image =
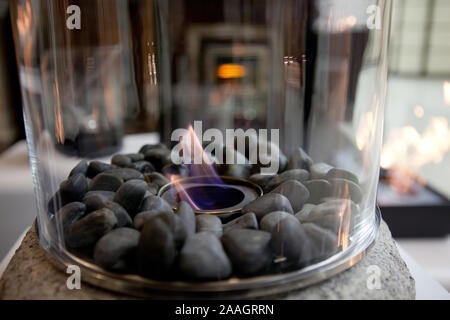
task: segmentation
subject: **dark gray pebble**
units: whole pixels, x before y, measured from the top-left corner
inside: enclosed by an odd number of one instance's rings
[[[219,280],[224,279],[230,276],[232,271],[232,266],[230,261],[226,254],[220,241],[215,235],[209,232],[200,232],[188,237],[180,253],[178,266],[181,273],[189,279],[196,280]]]
[[[154,184],[160,188],[169,183],[169,181],[165,176],[160,173],[156,172],[151,172],[153,173],[146,173],[144,177],[146,182],[150,184]]]
[[[251,202],[245,206],[242,211],[244,213],[250,212],[254,212],[259,222],[266,214],[271,212],[278,211],[284,211],[293,214],[294,212],[290,203],[288,199],[284,196],[280,194],[276,193],[270,193],[265,195]]]
[[[271,234],[267,232],[258,230],[233,229],[226,233],[224,235],[221,239],[224,248],[228,256],[232,263],[233,269],[238,272],[246,275],[250,275],[266,270],[272,259],[272,255],[270,247]]]
[[[68,226],[65,233],[65,239],[68,246],[74,248],[81,248],[93,246],[101,237],[111,231],[117,225],[117,220],[113,212],[109,209],[103,208],[89,214]]]
[[[176,215],[180,217],[181,221],[184,223],[186,230],[187,236],[189,236],[195,233],[196,233],[196,217],[194,212],[192,208],[187,202],[183,201],[181,201],[178,205],[178,207],[176,211]]]
[[[358,203],[362,201],[363,195],[362,189],[353,181],[340,178],[336,179],[331,179],[329,180],[332,186],[331,196],[334,197],[346,199],[350,199],[355,202]]]
[[[74,175],[63,181],[60,185],[60,191],[63,195],[64,193],[64,197],[71,202],[76,201],[81,201],[88,190],[88,182],[86,176],[80,173]]]
[[[88,191],[83,198],[83,202],[86,203],[86,202],[90,197],[95,196],[99,196],[106,200],[112,201],[115,195],[115,192],[109,191]]]
[[[294,150],[289,159],[288,166],[288,170],[293,169],[302,169],[309,170],[310,167],[313,163],[313,161],[310,157],[303,149],[299,147]]]
[[[85,201],[86,208],[86,212],[88,213],[104,208],[110,209],[115,215],[117,219],[117,227],[128,227],[132,225],[132,219],[123,207],[117,203],[112,201],[107,200],[99,195],[94,195],[90,197]]]
[[[331,184],[326,180],[322,179],[314,179],[316,180],[311,180],[304,182],[304,184],[309,191],[310,195],[310,196],[307,202],[312,204],[316,204],[320,203],[322,198],[325,198],[331,196],[332,188]]]
[[[86,207],[83,203],[79,202],[73,202],[68,204],[67,204],[60,209],[57,214],[58,219],[61,223],[64,231],[69,225],[79,220],[84,216],[86,211]]]
[[[326,179],[326,176],[329,170],[331,170],[333,167],[325,163],[314,163],[310,168],[310,178],[311,180],[320,179]]]
[[[117,191],[113,200],[115,202],[119,203],[128,213],[132,217],[134,217],[138,211],[141,205],[142,200],[143,200],[147,190],[147,184],[142,180],[130,180],[122,184],[122,185]]]
[[[121,154],[116,154],[118,155],[113,156],[111,160],[111,163],[120,167],[125,167],[131,164],[132,163],[132,159],[129,157],[125,155]]]
[[[156,171],[161,171],[163,167],[171,163],[171,154],[170,150],[166,149],[151,149],[153,150],[146,151],[144,154],[145,160],[150,162],[154,167]]]
[[[138,269],[139,273],[145,276],[156,279],[164,278],[169,275],[176,257],[177,253],[174,237],[170,228],[163,220],[157,218],[149,222],[142,227],[137,253]]]
[[[165,144],[161,143],[156,143],[158,144],[148,144],[144,145],[140,148],[139,153],[144,154],[148,151],[155,149],[167,149],[167,146]]]
[[[133,153],[129,154],[126,154],[126,156],[130,158],[133,162],[135,162],[139,161],[144,160],[144,154],[140,153]]]
[[[292,214],[286,212],[280,211],[274,211],[264,216],[261,220],[260,225],[260,229],[271,233],[274,229],[278,227],[281,220],[282,220],[288,216],[292,216]]]
[[[90,181],[88,189],[90,191],[94,191],[99,190],[116,192],[120,187],[124,181],[121,178],[109,173],[102,173],[100,174],[99,174],[94,178]]]
[[[359,184],[359,180],[357,176],[353,173],[347,170],[336,168],[332,168],[327,172],[326,179],[330,180],[333,179],[340,178],[344,179],[349,180],[357,184]]]
[[[106,269],[117,272],[123,272],[130,271],[134,266],[136,258],[136,251],[139,243],[140,235],[139,231],[129,228],[118,228],[105,235],[96,243],[93,257],[96,264]]]
[[[223,232],[224,234],[232,230],[237,229],[258,229],[258,223],[255,214],[251,212],[248,212],[237,218],[232,220],[229,222],[223,225]]]
[[[153,165],[149,162],[144,160],[139,160],[141,161],[134,162],[127,166],[128,167],[136,170],[144,174],[150,173],[155,171],[155,169]]]
[[[300,211],[295,214],[295,217],[302,223],[307,220],[309,216],[312,209],[316,207],[316,205],[307,203],[307,204],[304,205]]]
[[[318,262],[328,258],[339,251],[340,245],[338,242],[338,238],[336,234],[329,230],[321,227],[313,223],[304,223],[303,226],[309,238],[311,246],[312,246],[311,261],[307,261],[310,263]]]
[[[276,176],[274,175],[266,175],[258,173],[256,174],[254,174],[249,177],[249,180],[254,183],[261,187],[263,190],[267,184],[271,180]]]
[[[266,186],[264,190],[265,192],[269,192],[284,182],[290,180],[296,180],[300,182],[303,182],[308,180],[309,176],[309,172],[303,169],[293,169],[284,172],[273,178]]]
[[[77,174],[81,174],[86,175],[87,173],[88,167],[88,163],[86,160],[82,160],[72,169],[69,175],[69,177],[74,175]]]
[[[142,180],[145,178],[144,177],[142,173],[134,169],[130,168],[117,168],[110,170],[106,171],[107,173],[115,175],[120,178],[126,182],[126,181],[138,179],[138,180]]]
[[[172,212],[172,208],[171,207],[165,200],[160,197],[154,195],[150,195],[150,196],[145,197],[141,204],[139,211],[140,212],[145,211],[156,210]]]
[[[221,237],[223,233],[222,223],[220,219],[221,218],[216,217],[218,216],[205,214],[203,215],[197,215],[196,218],[196,229],[197,233],[202,232],[209,232],[213,234],[217,237]]]
[[[271,191],[271,193],[277,193],[285,196],[289,200],[294,211],[295,212],[299,211],[308,200],[310,196],[310,192],[303,184],[296,180],[289,180],[284,182],[280,185]]]
[[[115,168],[116,167],[109,164],[98,161],[91,161],[89,164],[87,171],[87,177],[91,178],[91,179],[95,177],[96,175],[101,173]]]

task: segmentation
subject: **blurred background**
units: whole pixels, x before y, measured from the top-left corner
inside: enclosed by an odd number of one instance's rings
[[[394,0],[393,4],[388,86],[386,107],[384,141],[380,163],[382,168],[378,193],[378,204],[398,243],[435,279],[450,291],[450,82],[450,0]],[[19,81],[20,75],[17,70],[8,0],[0,0],[0,233],[0,261],[5,257],[23,233],[33,222],[36,216],[31,175],[24,134]],[[134,126],[124,124],[124,132],[131,133],[136,129],[157,130],[159,115],[151,100],[157,80],[155,70],[150,68],[146,74],[148,78],[140,79],[133,74],[133,70],[141,61],[133,61],[132,52],[124,52],[123,58],[126,107]],[[229,90],[240,92],[239,99],[232,101],[238,109],[247,99],[258,100],[254,93],[260,84],[257,77],[264,77],[264,69],[255,67],[255,60],[244,59],[240,61],[218,61],[221,65],[213,81],[230,82]],[[227,110],[226,100],[227,92],[216,92],[211,101]],[[139,8],[134,0],[128,2],[130,12],[129,19],[139,19]],[[250,114],[243,114],[242,119],[262,117],[258,108],[252,108]],[[138,30],[131,30],[133,37],[150,29],[141,24]],[[264,54],[258,55],[258,40],[253,49],[259,60],[264,61]],[[155,55],[149,55],[150,66],[155,65]],[[207,7],[202,7],[202,17],[207,17]],[[251,0],[232,1],[244,5]],[[138,86],[132,79],[146,83]],[[135,114],[140,114],[137,124]],[[138,101],[148,101],[144,105]],[[217,125],[228,127],[226,123]],[[125,6],[128,1],[121,1]],[[152,50],[142,48],[136,50]]]

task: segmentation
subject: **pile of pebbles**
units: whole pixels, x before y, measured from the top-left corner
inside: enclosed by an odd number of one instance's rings
[[[363,196],[357,176],[348,171],[332,167],[324,163],[315,163],[300,147],[288,159],[280,152],[280,171],[272,176],[258,174],[261,165],[227,165],[215,166],[219,174],[248,179],[257,184],[264,190],[264,195],[245,206],[240,214],[232,216],[196,215],[188,203],[180,202],[176,211],[157,194],[159,189],[170,181],[164,176],[171,173],[186,177],[190,171],[185,167],[171,163],[169,150],[164,144],[144,145],[136,154],[119,154],[112,157],[110,164],[97,161],[81,161],[70,173],[48,204],[49,214],[64,236],[66,247],[76,254],[110,271],[122,273],[136,273],[155,280],[178,280],[201,281],[226,279],[232,276],[245,277],[295,270],[327,258],[342,250],[343,238],[337,234],[348,234],[353,226],[353,221]]]

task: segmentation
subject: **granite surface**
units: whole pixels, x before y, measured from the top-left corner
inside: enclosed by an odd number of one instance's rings
[[[415,299],[415,282],[399,253],[387,225],[383,221],[375,243],[364,258],[352,268],[318,284],[282,295],[270,296],[268,298],[295,299]],[[63,273],[49,262],[44,251],[39,245],[35,229],[31,227],[19,248],[12,259],[0,280],[0,299],[132,299],[132,297],[100,289],[83,282],[80,290],[69,290],[66,285],[68,274]]]

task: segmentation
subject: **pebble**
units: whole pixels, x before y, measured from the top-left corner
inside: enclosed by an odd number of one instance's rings
[[[116,176],[126,182],[126,181],[133,180],[143,180],[144,178],[143,174],[140,172],[134,169],[130,168],[115,168],[117,169],[113,169],[106,171],[108,173]]]
[[[126,167],[134,169],[144,174],[150,173],[155,171],[155,169],[153,165],[149,162],[144,160],[140,160],[132,163]]]
[[[160,188],[169,183],[170,181],[163,175],[157,172],[151,172],[153,173],[149,173],[145,174],[144,178],[146,182],[150,184],[154,184]]]
[[[159,279],[167,277],[169,275],[176,258],[177,252],[174,237],[168,225],[161,219],[156,218],[144,225],[141,231],[137,253],[137,260],[138,270],[140,274],[151,278]]]
[[[275,177],[268,183],[264,189],[265,192],[269,192],[284,182],[290,180],[296,180],[300,182],[302,182],[307,181],[309,177],[309,173],[307,170],[301,169],[293,169],[284,172]]]
[[[165,176],[173,176],[188,177],[189,175],[189,169],[184,165],[179,165],[171,163],[163,167],[161,171]]]
[[[90,181],[88,188],[89,191],[94,191],[99,190],[116,192],[120,187],[124,181],[120,178],[115,175],[108,173],[102,173],[100,174],[99,174]]]
[[[120,167],[125,167],[131,164],[132,163],[132,159],[129,157],[125,155],[121,154],[116,154],[118,155],[113,156],[111,160],[111,163]]]
[[[129,153],[131,154],[126,154],[126,156],[130,158],[133,162],[137,162],[138,161],[144,160],[144,154],[140,153]]]
[[[267,214],[271,212],[278,211],[284,211],[293,214],[294,212],[290,203],[288,199],[284,196],[280,194],[276,193],[270,193],[266,194],[243,207],[242,213],[252,212],[256,215],[258,222]]]
[[[311,211],[307,218],[303,219],[302,223],[303,222],[309,222],[314,223],[319,226],[329,230],[337,234],[340,229],[344,229],[348,227],[351,229],[351,224],[352,216],[358,214],[357,208],[354,202],[350,200],[340,199],[338,200],[330,200],[326,202],[320,204],[314,207]]]
[[[260,225],[260,229],[272,233],[273,229],[279,226],[280,221],[289,216],[293,216],[291,214],[286,212],[280,211],[274,211],[264,216],[261,220]]]
[[[224,234],[231,231],[231,230],[238,229],[258,229],[258,223],[255,214],[251,212],[248,212],[237,218],[232,220],[229,222],[223,225],[223,232]]]
[[[173,211],[170,205],[162,198],[154,195],[150,195],[150,196],[145,197],[141,204],[140,209],[139,207],[139,212],[145,211],[156,210],[165,211],[173,213]]]
[[[302,169],[309,170],[310,167],[313,163],[313,161],[307,153],[300,147],[295,149],[295,150],[291,155],[289,159],[288,166],[287,165],[288,170],[293,169]]]
[[[132,218],[136,215],[147,190],[147,185],[145,181],[139,180],[130,180],[122,184],[122,185],[117,191],[113,200],[122,206],[128,213]]]
[[[77,201],[81,201],[88,190],[88,182],[86,176],[80,173],[74,175],[63,181],[60,185],[60,191],[63,196],[64,200],[71,202]]]
[[[117,227],[128,227],[132,225],[132,220],[128,213],[122,206],[115,202],[106,199],[100,196],[95,195],[88,198],[85,202],[86,208],[86,212],[88,213],[104,208],[110,209],[115,214],[117,221]]]
[[[310,192],[303,184],[296,180],[289,180],[284,182],[280,185],[271,191],[271,193],[277,193],[282,195],[286,197],[290,201],[292,208],[295,212],[299,211],[308,200],[310,196]]]
[[[65,239],[68,246],[74,248],[81,248],[93,246],[101,237],[111,231],[117,225],[117,220],[113,212],[109,209],[103,208],[89,214],[68,226],[65,233]]]
[[[337,168],[333,168],[329,170],[326,175],[326,179],[330,180],[333,179],[340,178],[344,179],[349,180],[357,184],[359,184],[359,180],[357,176],[351,172],[347,170]]]
[[[54,195],[50,198],[47,204],[47,209],[50,214],[54,214],[59,210],[65,205],[71,202],[70,198],[64,194],[59,190],[57,190]]]
[[[141,147],[139,151],[140,154],[144,154],[148,151],[155,149],[167,149],[167,146],[165,144],[161,143],[156,143],[158,144],[146,144]]]
[[[340,178],[335,179],[331,179],[330,182],[332,186],[332,193],[331,191],[332,196],[345,199],[350,199],[356,203],[360,203],[363,197],[363,193],[359,185],[352,181]]]
[[[219,280],[224,279],[230,276],[232,271],[232,266],[230,261],[226,254],[220,241],[215,235],[209,232],[200,232],[188,237],[180,253],[178,266],[181,273],[189,279],[196,280]]]
[[[118,228],[105,235],[96,243],[93,257],[96,264],[108,270],[119,272],[125,272],[134,269],[134,266],[136,258],[136,251],[139,243],[140,235],[139,231],[129,228]]]
[[[97,175],[104,172],[115,168],[113,167],[116,167],[109,164],[98,161],[91,161],[89,164],[86,175],[90,178],[92,179],[93,178]]]
[[[302,223],[307,220],[311,212],[316,206],[316,205],[308,203],[303,206],[303,207],[299,212],[295,214],[295,217]]]
[[[81,174],[86,175],[88,170],[88,163],[86,160],[82,160],[73,168],[69,174],[69,178],[70,177],[76,174]]]
[[[274,168],[278,167],[276,172],[272,172],[271,174],[274,174],[282,172],[286,169],[288,161],[285,155],[280,151],[280,153],[277,158],[275,157],[274,157],[278,163],[272,163],[272,156],[264,153],[258,154],[258,163],[254,165],[253,164],[252,170],[251,172],[255,174],[263,174],[262,168],[270,168],[270,167]],[[265,172],[263,173],[267,173],[269,172]]]
[[[325,163],[316,163],[310,166],[310,178],[311,180],[320,179],[326,179],[327,174],[333,167]]]
[[[83,203],[79,202],[73,202],[64,206],[58,211],[57,215],[60,222],[64,230],[70,225],[75,222],[79,220],[84,216],[86,211],[86,207]]]
[[[159,148],[157,149],[153,149],[149,150],[144,153],[145,160],[148,161],[154,166],[155,170],[160,171],[165,166],[171,163],[171,153],[167,148],[163,149]]]
[[[304,183],[305,187],[309,190],[310,196],[307,202],[313,204],[317,204],[321,202],[321,199],[331,196],[332,188],[332,187],[331,183],[326,180],[322,179],[314,179],[316,180],[311,180],[307,181]]]
[[[224,248],[228,256],[232,263],[233,269],[239,273],[250,275],[265,271],[270,264],[272,259],[272,253],[270,247],[271,234],[267,232],[258,230],[238,229],[234,229],[224,234],[221,240]]]
[[[268,183],[276,176],[274,175],[268,175],[257,173],[258,174],[254,174],[249,177],[249,180],[254,183],[261,187],[263,190],[267,184]]]
[[[202,232],[208,232],[213,234],[217,237],[221,237],[223,233],[222,224],[221,219],[214,215],[203,214],[205,215],[197,215],[196,218],[196,229],[197,233]]]
[[[242,179],[246,179],[250,176],[250,172],[251,168],[247,165],[235,164],[230,164],[228,165],[222,165],[222,167],[220,171],[220,175],[238,178]]]
[[[312,248],[311,261],[304,261],[311,263],[318,262],[328,258],[339,251],[338,238],[336,234],[329,230],[321,227],[313,223],[304,223],[303,226],[309,238]]]
[[[276,265],[276,267],[282,270],[293,267],[299,266],[299,263],[303,261],[309,261],[311,256],[311,246],[307,234],[303,227],[297,219],[290,219],[287,217],[279,222],[278,228],[274,228],[271,233],[272,236],[271,241],[271,247],[276,257],[274,261]]]
[[[196,233],[196,216],[192,208],[187,202],[183,201],[179,202],[178,207],[175,213],[181,220],[184,223],[186,231],[187,236],[189,236]]]
[[[115,195],[115,192],[109,191],[104,191],[98,190],[100,191],[91,191],[87,192],[83,198],[83,202],[86,203],[87,200],[91,197],[95,196],[99,196],[106,200],[112,201]]]

